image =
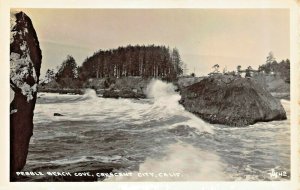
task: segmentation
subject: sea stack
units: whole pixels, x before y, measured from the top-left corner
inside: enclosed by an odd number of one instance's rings
[[[252,78],[242,78],[237,76],[227,75],[223,75],[219,75],[211,76],[204,79],[199,82],[187,87],[181,89],[181,98],[180,102],[185,108],[187,110],[193,113],[209,123],[216,124],[222,124],[232,126],[242,127],[253,124],[257,122],[262,122],[276,120],[283,120],[287,118],[285,111],[279,100],[274,98],[271,94]]]
[[[30,19],[24,12],[16,12],[10,14],[10,97],[10,164],[10,179],[14,180],[17,171],[22,170],[26,162],[28,151],[29,142],[33,132],[33,114],[35,106],[37,94],[37,87],[39,80],[42,56],[37,35]]]

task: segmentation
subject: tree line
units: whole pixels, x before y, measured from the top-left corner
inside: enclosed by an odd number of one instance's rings
[[[132,46],[130,45],[126,47],[120,47],[116,49],[110,50],[100,50],[94,53],[94,55],[85,59],[82,65],[79,69],[79,78],[85,80],[88,78],[118,77],[134,76],[149,77],[153,77],[168,78],[173,79],[182,74],[183,71],[182,68],[183,63],[180,57],[178,49],[174,48],[171,50],[164,46],[157,46],[153,45],[149,46]]]
[[[171,81],[175,79],[183,73],[183,63],[177,48],[170,49],[170,48],[163,46],[157,46],[153,45],[147,46],[138,46],[140,45],[133,46],[129,45],[125,47],[118,47],[117,49],[103,50],[96,51],[92,56],[86,58],[83,62],[81,66],[78,67],[76,61],[72,56],[68,55],[59,68],[57,72],[53,70],[48,69],[46,73],[45,80],[46,83],[54,80],[61,84],[70,82],[71,80],[83,82],[90,78],[96,78],[115,77],[117,78],[131,76],[137,76],[145,78],[152,77],[159,78]]]
[[[266,59],[266,63],[262,65],[259,66],[258,70],[259,72],[263,72],[267,74],[273,74],[278,75],[284,79],[285,81],[289,83],[290,81],[290,59],[282,60],[279,62],[277,62],[272,52],[269,52],[269,53]]]
[[[226,66],[223,70],[223,74],[232,75],[241,75],[241,73],[245,73],[246,78],[247,77],[251,77],[253,74],[250,73],[264,73],[268,75],[275,75],[280,77],[289,83],[290,81],[290,60],[288,59],[277,62],[272,52],[269,52],[268,56],[266,58],[266,62],[263,64],[259,66],[257,70],[254,69],[250,66],[244,69],[243,70],[241,65],[237,65],[236,71],[227,71]],[[217,74],[221,74],[219,71],[220,66],[219,64],[215,64],[212,68],[214,69],[213,72],[209,73],[209,75]]]

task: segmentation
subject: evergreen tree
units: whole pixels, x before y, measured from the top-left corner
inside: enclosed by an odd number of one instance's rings
[[[267,57],[266,64],[272,64],[275,60],[276,62],[276,60],[272,51],[270,52],[269,53]]]
[[[77,78],[78,75],[77,70],[77,65],[75,60],[72,56],[68,55],[65,61],[64,60],[61,66],[56,74],[56,78],[57,82],[59,82],[63,79],[67,78],[69,79],[73,79]]]

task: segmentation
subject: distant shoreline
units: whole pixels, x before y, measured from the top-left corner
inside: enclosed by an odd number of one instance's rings
[[[57,86],[53,86],[46,84],[43,86],[39,85],[38,92],[43,93],[48,93],[71,94],[77,94],[81,95],[85,94],[87,89],[94,89],[97,95],[102,96],[105,94],[104,98],[145,98],[146,94],[145,90],[152,79],[153,78],[129,77],[115,78],[112,83],[111,81],[108,87],[103,84],[108,80],[104,78],[94,79],[90,79],[88,83],[84,87],[78,88],[61,88]],[[256,81],[269,91],[274,98],[281,99],[290,100],[290,84],[286,83],[283,83],[281,79],[279,78],[267,76],[256,76],[258,77],[253,77]],[[187,77],[179,77],[178,80],[172,82],[179,89],[193,84],[199,82],[206,77],[205,76],[197,77],[185,76]]]

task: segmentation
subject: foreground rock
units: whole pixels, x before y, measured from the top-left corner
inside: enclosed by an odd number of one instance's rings
[[[30,18],[22,12],[17,13],[11,13],[10,24],[10,28],[11,32],[10,37],[10,92],[11,96],[10,111],[10,170],[11,174],[10,177],[12,181],[16,178],[15,173],[23,168],[26,162],[28,151],[29,142],[33,131],[33,113],[35,105],[37,93],[37,85],[39,80],[41,63],[42,57],[38,39]]]
[[[180,102],[185,108],[187,110],[197,115],[204,120],[214,124],[223,124],[231,126],[244,126],[256,123],[262,121],[283,120],[287,118],[283,107],[280,102],[276,99],[266,90],[262,87],[253,79],[243,78],[231,76],[222,75],[218,76],[213,76],[206,78],[199,82],[187,87],[181,89],[181,98]]]

